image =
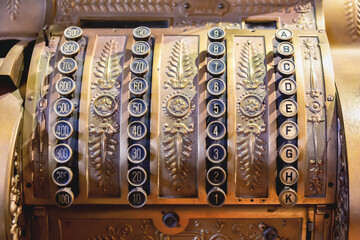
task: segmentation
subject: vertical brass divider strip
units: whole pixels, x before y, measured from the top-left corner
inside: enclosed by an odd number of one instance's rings
[[[298,201],[298,205],[304,197],[305,193],[305,178],[304,174],[306,174],[306,157],[307,133],[306,128],[307,120],[305,96],[306,92],[303,75],[303,68],[301,56],[300,40],[298,36],[298,31],[294,31],[293,44],[295,47],[294,57],[294,61],[296,65],[295,75],[295,79],[297,86],[296,98],[298,105],[297,122],[299,131],[297,141],[298,142],[297,146],[299,150],[299,154],[297,162],[298,167],[299,177],[297,184],[297,189]]]
[[[79,119],[78,150],[79,185],[79,195],[77,199],[75,199],[75,203],[83,202],[87,198],[89,190],[89,186],[88,185],[89,181],[88,168],[89,163],[88,160],[88,152],[89,126],[89,116],[91,85],[91,75],[92,73],[91,68],[93,64],[94,59],[93,58],[95,50],[95,46],[97,39],[97,35],[95,32],[84,29],[84,36],[88,37],[87,51],[86,52],[83,69],[82,86],[82,92],[80,100],[79,109]]]
[[[23,180],[24,192],[24,196],[25,204],[31,204],[38,200],[44,204],[49,199],[35,199],[34,191],[33,172],[37,170],[33,166],[33,155],[32,151],[33,137],[34,132],[36,129],[37,122],[37,118],[36,114],[37,104],[40,98],[40,94],[41,80],[45,78],[46,74],[46,70],[44,70],[46,67],[48,62],[47,58],[47,54],[45,54],[46,48],[45,44],[41,38],[36,43],[34,48],[30,65],[29,70],[28,79],[26,87],[26,94],[24,115],[23,134],[23,140],[22,138],[23,146]]]
[[[206,128],[206,118],[207,114],[206,109],[206,100],[207,84],[206,77],[207,65],[206,61],[207,51],[207,35],[208,29],[205,29],[198,32],[199,36],[199,57],[198,61],[199,75],[199,81],[198,96],[199,100],[198,109],[198,132],[199,132],[197,141],[198,147],[198,167],[197,171],[198,197],[198,202],[203,204],[207,204],[206,179],[206,135],[207,137]]]
[[[148,202],[156,202],[158,198],[159,194],[159,180],[158,180],[160,165],[159,167],[160,161],[159,163],[158,159],[160,155],[159,140],[159,135],[160,123],[159,119],[160,115],[159,112],[161,111],[160,102],[160,91],[159,93],[160,85],[160,75],[161,55],[162,39],[163,35],[161,33],[157,34],[153,33],[154,41],[154,46],[152,80],[152,85],[151,100],[150,129],[150,186],[151,192],[148,197]]]
[[[227,95],[227,141],[227,164],[228,162],[227,185],[228,190],[227,193],[227,199],[225,203],[235,200],[236,176],[235,162],[237,157],[236,134],[236,115],[237,111],[236,106],[236,98],[235,93],[236,85],[234,75],[235,77],[235,63],[234,54],[235,50],[234,41],[235,32],[231,31],[227,31],[226,34],[227,65],[227,83],[226,87]]]
[[[48,163],[48,169],[49,187],[50,197],[51,203],[55,203],[55,194],[59,188],[54,182],[52,178],[52,174],[53,170],[57,167],[57,162],[53,159],[52,154],[52,150],[59,141],[55,136],[54,129],[54,124],[61,120],[57,115],[54,109],[55,102],[58,100],[60,95],[57,92],[55,87],[56,83],[62,76],[62,75],[58,69],[59,63],[64,57],[60,51],[60,46],[65,40],[63,36],[61,36],[59,44],[59,49],[57,49],[55,58],[54,69],[52,73],[49,77],[49,86],[47,91],[48,99],[46,112],[47,119],[46,126],[46,130],[48,137],[48,143],[47,147]],[[72,133],[69,139],[73,137],[75,133]],[[70,123],[74,129],[73,123],[74,122],[70,122]],[[68,140],[64,141],[64,142],[68,143]]]
[[[52,49],[46,49],[45,53],[47,56],[47,62],[43,69],[39,70],[45,72],[44,76],[40,80],[39,90],[40,98],[38,102],[36,102],[37,106],[36,112],[37,124],[38,124],[33,134],[34,140],[32,144],[34,166],[34,173],[35,177],[33,182],[34,186],[34,191],[35,197],[44,198],[49,198],[51,203],[53,201],[52,194],[56,188],[52,182],[52,172],[53,166],[50,146],[52,141],[51,119],[52,85],[56,76],[57,61],[59,60],[58,50],[60,43],[60,37],[57,36],[52,39]],[[39,180],[35,178],[39,176]]]
[[[328,163],[327,148],[327,140],[328,138],[326,130],[328,116],[325,108],[326,98],[326,92],[324,80],[324,75],[318,36],[308,36],[301,36],[299,45],[301,49],[303,68],[304,85],[306,89],[305,95],[306,113],[307,111],[306,125],[309,137],[307,140],[306,157],[305,189],[305,197],[315,197],[324,199],[326,197],[327,183],[327,173],[326,171]]]
[[[277,116],[276,101],[276,82],[274,64],[273,42],[274,34],[271,30],[264,34],[265,38],[265,58],[267,73],[267,88],[268,94],[267,109],[268,107],[267,115],[268,119],[267,134],[268,144],[267,146],[269,154],[268,155],[268,194],[267,198],[263,199],[265,203],[279,203],[276,191],[276,177],[277,165],[277,142],[278,128],[276,120]]]
[[[131,47],[134,42],[130,28],[128,33],[124,33],[123,35],[128,35],[125,47],[124,53],[123,74],[121,86],[121,114],[118,116],[121,116],[120,121],[120,157],[120,177],[119,181],[120,186],[121,196],[120,202],[123,204],[128,204],[127,198],[129,191],[127,176],[128,170],[128,160],[127,156],[128,140],[128,134],[127,129],[129,116],[128,107],[130,95],[129,88],[129,83],[131,79],[131,72],[129,67],[131,63],[133,58],[132,56]]]
[[[327,159],[326,168],[327,182],[324,183],[327,185],[326,192],[326,203],[334,203],[335,199],[337,176],[337,165],[338,157],[337,153],[338,145],[337,121],[336,104],[337,95],[335,86],[334,71],[332,59],[330,52],[330,46],[325,31],[322,31],[318,36],[319,42],[321,59],[324,82],[325,91],[324,92],[325,100],[326,122],[325,121],[326,127]]]

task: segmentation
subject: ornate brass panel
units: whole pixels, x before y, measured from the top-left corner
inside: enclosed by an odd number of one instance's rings
[[[268,151],[269,147],[267,143],[268,134],[265,133],[269,130],[267,122],[268,115],[267,111],[268,107],[267,100],[267,82],[266,78],[267,72],[265,65],[265,59],[264,38],[260,37],[234,37],[234,47],[235,77],[234,77],[236,88],[236,101],[237,145],[236,172],[236,197],[267,197],[268,189],[267,183],[268,181],[268,160],[269,156]]]
[[[263,0],[259,1],[241,0],[67,0],[41,1],[7,0],[0,3],[0,79],[1,139],[0,184],[0,239],[15,239],[175,239],[357,239],[359,234],[358,148],[359,142],[358,78],[359,74],[359,0]],[[145,168],[147,179],[143,185],[146,203],[140,210],[129,207],[127,196],[135,188],[128,181],[128,172],[134,165],[128,158],[128,125],[138,117],[128,113],[129,105],[136,94],[130,94],[131,80],[135,75],[130,66],[135,57],[132,47],[135,41],[143,40],[141,32],[133,32],[134,28],[141,25],[149,27],[151,54],[144,58],[150,59],[146,99],[151,99],[145,107],[149,114],[144,119],[148,134],[142,141],[146,147]],[[211,76],[209,60],[218,57],[207,52],[209,43],[220,40],[208,35],[209,29],[216,26],[224,29],[226,54],[221,59],[225,64],[226,72],[222,77],[226,85],[221,101],[226,99],[224,143],[226,160],[221,163],[206,160],[209,143],[207,128],[209,121],[218,118],[207,113],[209,98],[207,90]],[[283,119],[296,122],[298,130],[296,137],[288,142],[296,144],[298,149],[294,162],[286,162],[279,153],[283,135],[279,129]],[[62,75],[59,65],[65,55],[79,68],[71,74],[76,86],[74,92],[68,95],[59,93],[55,86]],[[212,187],[208,170],[221,168],[225,170],[211,173],[225,175],[220,187],[224,194],[224,205],[219,208],[210,208],[207,195]],[[61,163],[52,156],[52,148],[59,143],[75,144],[70,163]],[[69,121],[75,130],[69,140],[57,139],[51,130],[59,120]],[[71,169],[71,183],[64,186],[55,183],[51,173],[60,166]],[[59,191],[59,186],[73,198],[72,206],[66,209],[56,207],[55,193]],[[74,40],[79,47],[77,54],[67,56],[60,48],[66,40]],[[288,95],[279,90],[279,81],[290,77],[297,90]],[[62,115],[54,108],[61,95],[72,108],[68,116]],[[297,182],[291,186],[281,179],[285,165],[295,173]],[[63,30],[72,24],[82,28],[83,37],[64,36]],[[279,202],[287,197],[283,193],[288,187],[296,202],[292,208],[282,207]],[[294,62],[294,71],[288,76],[278,62],[287,58]],[[274,36],[280,27],[293,31],[291,38]],[[283,99],[297,107],[296,115],[287,115]],[[276,49],[279,43],[295,48],[291,55]],[[36,38],[35,47],[27,42]],[[17,44],[7,38],[20,40]],[[22,100],[25,104],[22,115]]]
[[[197,197],[197,175],[198,147],[195,140],[198,139],[198,94],[198,45],[199,38],[196,36],[168,36],[164,35],[162,41],[161,59],[165,59],[166,64],[160,66],[160,97],[161,108],[159,126],[160,131],[159,142],[159,197]]]
[[[281,239],[302,239],[302,218],[289,219],[285,218],[281,219],[225,219],[219,218],[212,219],[206,218],[204,219],[189,219],[186,230],[181,233],[174,235],[165,234],[156,229],[151,219],[123,219],[119,220],[113,219],[95,219],[91,220],[69,219],[60,219],[60,230],[62,234],[62,238],[67,240],[74,239],[99,240],[114,239],[153,240],[191,240],[195,239],[202,240],[258,239],[275,234]],[[84,225],[90,228],[83,228]],[[285,229],[291,229],[291,232]]]
[[[325,194],[326,184],[326,176],[325,172],[327,163],[326,158],[326,126],[325,122],[326,118],[325,105],[325,91],[323,79],[322,63],[320,57],[320,52],[318,40],[316,37],[311,37],[307,38],[300,38],[302,52],[303,66],[303,72],[308,74],[303,76],[305,87],[305,95],[307,112],[307,130],[308,134],[306,158],[307,159],[306,188],[306,196],[321,196]]]
[[[124,57],[126,40],[126,36],[97,36],[96,42],[91,70],[90,85],[91,83],[90,98],[91,98],[89,120],[88,161],[87,160],[88,172],[88,193],[89,197],[120,197],[120,185],[119,181],[120,169],[120,159],[119,148],[120,140],[119,136],[121,104],[121,89]]]

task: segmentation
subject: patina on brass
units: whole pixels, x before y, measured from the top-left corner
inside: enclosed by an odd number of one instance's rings
[[[358,150],[359,140],[359,69],[356,64],[360,61],[359,0],[285,0],[281,1],[213,0],[199,1],[164,0],[134,1],[116,0],[77,0],[33,1],[8,0],[0,3],[0,40],[15,38],[20,40],[0,61],[0,80],[13,89],[0,96],[0,146],[2,179],[0,187],[0,239],[20,239],[25,236],[32,239],[211,239],[259,239],[274,236],[287,239],[357,239],[359,232]],[[151,92],[150,127],[149,173],[150,188],[146,203],[141,209],[134,209],[129,206],[127,197],[131,189],[127,181],[128,163],[127,159],[130,90],[133,37],[133,28],[122,28],[136,19],[140,26],[150,24],[154,62],[145,69],[153,74],[148,88]],[[207,170],[217,165],[206,161],[206,102],[208,31],[215,26],[223,28],[225,32],[227,84],[226,88],[227,144],[226,201],[221,208],[210,208],[207,201]],[[52,180],[52,173],[59,163],[53,158],[52,149],[58,142],[52,132],[54,124],[59,121],[53,105],[60,99],[55,84],[61,76],[57,64],[65,57],[74,57],[76,61],[75,82],[81,85],[80,99],[74,106],[73,112],[78,112],[78,150],[73,153],[78,164],[72,181],[77,181],[78,191],[70,208],[62,209],[55,206],[54,195],[59,188]],[[296,186],[288,186],[276,176],[276,172],[283,173],[277,164],[278,153],[277,138],[280,133],[277,118],[284,116],[277,105],[278,71],[287,71],[283,66],[274,66],[274,45],[276,31],[279,27],[292,30],[291,44],[296,88],[296,105],[298,151],[294,161],[286,162],[289,169],[298,174]],[[72,25],[79,25],[83,30],[78,53],[68,55],[60,49],[65,40],[62,30]],[[36,38],[26,83],[21,82],[25,61],[26,45]],[[292,208],[281,207],[279,198],[285,190],[296,194],[297,202]],[[162,219],[169,212],[177,213],[178,220],[174,228],[166,227]],[[29,231],[24,231],[24,208],[29,216]],[[26,89],[23,100],[17,89]],[[287,55],[278,51],[284,60]]]

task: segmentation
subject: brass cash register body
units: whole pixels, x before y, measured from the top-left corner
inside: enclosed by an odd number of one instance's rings
[[[0,239],[130,239],[134,240],[179,239],[215,240],[232,239],[357,239],[359,216],[358,192],[359,112],[359,74],[360,2],[356,0],[274,0],[208,0],[204,1],[152,0],[68,0],[60,1],[32,0],[9,0],[0,2],[0,54],[0,133],[0,171],[1,181]]]

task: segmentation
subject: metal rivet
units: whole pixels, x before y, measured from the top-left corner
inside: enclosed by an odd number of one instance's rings
[[[188,3],[184,3],[183,7],[186,9],[188,9],[192,6]]]
[[[225,7],[223,3],[219,3],[218,6],[219,9],[224,9],[224,7]]]
[[[29,96],[29,101],[31,101],[35,98],[33,96]]]
[[[333,101],[334,99],[334,97],[332,96],[328,96],[327,99],[329,101]]]

